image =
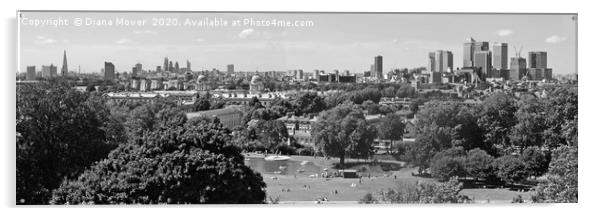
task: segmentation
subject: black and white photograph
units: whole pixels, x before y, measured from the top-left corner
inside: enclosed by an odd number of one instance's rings
[[[589,84],[587,100],[596,101],[596,78],[588,77],[580,84],[579,69],[591,74],[597,70],[579,66],[581,46],[595,46],[581,41],[581,20],[593,21],[576,7],[563,10],[423,10],[415,11],[401,7],[386,10],[327,10],[251,9],[214,9],[191,5],[179,8],[75,8],[19,6],[7,21],[11,64],[6,93],[12,101],[6,121],[8,172],[6,205],[19,209],[83,207],[82,214],[96,207],[134,206],[138,208],[222,208],[288,206],[262,214],[284,214],[316,208],[343,207],[323,214],[353,214],[353,208],[398,206],[391,213],[413,206],[426,211],[433,207],[480,207],[480,214],[522,208],[552,209],[594,202],[595,158],[590,158],[584,175],[579,165],[578,148],[579,136],[578,91]],[[596,134],[585,135],[584,127],[596,131],[594,101],[582,127],[588,157],[595,152]],[[588,186],[582,184],[583,175],[587,176]]]

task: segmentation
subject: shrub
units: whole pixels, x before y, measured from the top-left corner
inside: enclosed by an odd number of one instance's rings
[[[458,181],[457,178],[451,178],[450,180],[442,184],[417,182],[416,184],[400,184],[397,189],[389,189],[376,194],[381,196],[377,198],[373,198],[373,195],[366,195],[360,202],[368,203],[365,201],[370,201],[370,203],[377,203],[382,201],[384,203],[467,203],[472,201],[466,195],[461,195],[458,193],[462,190],[463,184]]]

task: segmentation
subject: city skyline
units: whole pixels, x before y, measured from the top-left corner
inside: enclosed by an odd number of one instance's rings
[[[19,72],[26,72],[26,66],[59,65],[65,49],[69,59],[70,71],[76,71],[81,66],[82,73],[99,72],[105,61],[114,62],[116,72],[130,71],[134,65],[141,62],[144,70],[152,70],[161,65],[165,57],[181,64],[190,60],[194,71],[216,68],[225,71],[228,64],[234,64],[238,71],[284,71],[292,69],[315,70],[350,70],[353,74],[368,71],[375,55],[383,55],[383,72],[398,68],[427,67],[425,57],[434,50],[450,50],[454,56],[454,67],[461,67],[463,52],[462,47],[467,38],[472,37],[479,41],[507,43],[509,51],[507,62],[515,55],[514,49],[522,48],[523,58],[531,51],[544,51],[548,53],[548,67],[553,68],[555,74],[565,74],[576,73],[576,25],[573,15],[477,14],[335,14],[295,13],[291,14],[203,13],[172,14],[168,13],[129,13],[21,12],[27,19],[89,17],[95,19],[107,19],[117,16],[129,19],[145,19],[158,16],[177,17],[181,22],[187,18],[218,17],[225,20],[241,18],[302,20],[310,20],[314,23],[313,27],[193,27],[109,27],[105,26],[87,27],[64,26],[54,27],[36,27],[20,24],[20,56]],[[385,25],[374,25],[374,23],[385,23]]]

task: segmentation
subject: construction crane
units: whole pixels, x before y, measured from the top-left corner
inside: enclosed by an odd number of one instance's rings
[[[517,50],[515,46],[513,46],[515,52],[515,56],[517,57],[521,57],[520,53],[522,52],[523,46],[520,47],[518,51]]]

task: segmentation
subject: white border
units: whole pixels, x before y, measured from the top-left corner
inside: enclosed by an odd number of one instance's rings
[[[442,215],[475,213],[482,215],[567,215],[592,212],[596,212],[600,193],[599,185],[600,175],[597,157],[600,151],[600,141],[594,136],[600,119],[598,102],[597,81],[601,81],[600,52],[600,12],[595,3],[585,3],[573,1],[539,1],[509,0],[488,2],[475,0],[454,1],[436,0],[403,2],[399,1],[386,2],[377,0],[363,1],[343,1],[307,0],[285,1],[270,0],[262,1],[212,1],[208,2],[173,0],[130,1],[116,0],[88,1],[38,0],[21,0],[17,1],[3,1],[1,9],[2,13],[3,39],[2,65],[4,69],[2,76],[3,83],[1,91],[7,106],[3,106],[2,136],[5,140],[2,153],[3,174],[0,178],[2,190],[0,201],[3,207],[3,214],[29,214],[44,215],[50,214],[96,215],[119,214],[142,215],[154,214],[159,215],[187,214],[194,215],[232,214],[241,215],[255,214],[330,215],[350,214],[355,215],[384,215],[388,214],[409,215],[438,214]],[[579,37],[578,62],[580,74],[579,90],[581,95],[579,115],[581,122],[579,128],[581,147],[580,153],[579,204],[527,205],[472,205],[386,206],[331,207],[297,206],[215,206],[170,207],[162,208],[156,206],[143,208],[127,207],[93,208],[80,207],[70,208],[42,207],[26,208],[14,206],[14,170],[15,146],[14,142],[15,92],[14,85],[16,66],[16,25],[15,14],[17,9],[42,10],[162,10],[229,11],[331,11],[354,12],[510,12],[579,13]]]

